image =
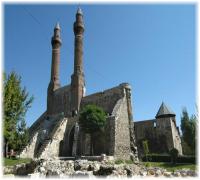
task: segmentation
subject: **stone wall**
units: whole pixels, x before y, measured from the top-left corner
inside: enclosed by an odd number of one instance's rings
[[[120,99],[117,103],[114,110],[113,109],[113,114],[115,117],[115,144],[114,155],[116,158],[123,159],[130,159],[130,152],[131,154],[130,145],[130,137],[129,124],[129,120],[127,110],[127,106],[126,97],[123,97],[125,98]]]
[[[38,140],[41,129],[42,128],[44,123],[46,119],[46,113],[47,115],[46,110],[32,125],[29,129],[29,135],[30,137],[28,145],[25,148],[24,147],[20,153],[20,157],[25,158],[34,158],[35,150],[38,144]]]
[[[180,155],[182,155],[182,147],[180,135],[178,127],[176,125],[175,119],[172,119],[171,122],[172,136],[174,144],[174,147],[178,150]]]
[[[62,113],[53,116],[49,116],[47,117],[45,113],[31,126],[30,131],[30,139],[28,145],[24,148],[20,154],[20,156],[25,158],[26,157],[31,158],[38,157],[38,153],[42,152],[45,147],[46,149],[46,145],[52,137],[53,137],[56,130],[60,124],[58,124],[62,121],[59,121],[63,118],[63,114],[60,114]]]
[[[107,118],[107,122],[105,132],[105,139],[106,137],[105,141],[106,145],[105,143],[105,154],[108,155],[114,155],[115,149],[115,143],[116,139],[114,138],[115,136],[115,116],[110,116]]]
[[[131,97],[131,92],[130,85],[126,83],[123,83],[118,86],[108,90],[98,93],[93,94],[89,96],[84,97],[81,104],[81,108],[88,104],[94,104],[103,108],[105,112],[107,112],[108,115],[106,127],[105,144],[104,149],[102,146],[102,153],[104,153],[108,155],[112,155],[119,159],[130,159],[130,153],[132,153],[130,145],[136,143],[134,142],[131,143],[131,131],[130,133],[131,127],[132,116]],[[136,145],[134,149],[134,153],[138,153],[136,151]],[[134,139],[134,137],[132,137],[132,142]]]
[[[53,93],[49,94],[48,95],[48,99],[47,103],[49,104],[49,115],[53,115],[63,112],[66,114],[70,114],[70,85],[68,85],[63,87],[62,87],[54,91]]]
[[[52,137],[51,140],[43,151],[40,156],[40,158],[48,159],[50,157],[58,157],[62,147],[61,146],[61,142],[64,138],[64,134],[65,132],[68,119],[66,118],[65,118],[61,120],[61,124],[60,122],[55,129]]]
[[[146,137],[146,135],[149,131],[149,133],[153,133],[154,129],[154,125],[156,121],[154,120],[156,119],[152,119],[150,120],[142,121],[134,122],[135,130],[136,139],[138,140],[141,139],[145,139]]]
[[[65,130],[63,140],[63,145],[62,149],[61,156],[72,156],[72,147],[71,147],[73,144],[74,132],[73,130],[75,126],[75,124],[77,121],[77,117],[72,117],[68,118],[68,119]]]
[[[87,96],[83,97],[81,104],[81,108],[88,104],[94,104],[103,108],[105,112],[106,112],[111,115],[112,111],[113,111],[114,107],[119,99],[123,97],[122,90],[123,89],[119,86],[118,86],[111,89],[106,90],[102,92],[97,93]]]
[[[38,132],[36,131],[33,136],[28,145],[24,148],[20,154],[20,157],[23,158],[34,158],[34,151],[35,149],[38,136]]]

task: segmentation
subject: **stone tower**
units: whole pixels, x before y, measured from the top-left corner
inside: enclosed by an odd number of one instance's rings
[[[138,150],[139,150],[139,156],[141,156],[144,154],[143,147],[143,143],[141,143],[145,140],[148,140],[149,149],[151,153],[168,153],[172,148],[176,148],[181,156],[182,154],[182,148],[180,134],[179,129],[176,123],[176,115],[163,101],[155,117],[155,119],[146,120],[135,122],[134,121],[135,132]]]
[[[78,8],[76,15],[76,20],[74,23],[74,28],[75,42],[74,47],[75,45],[74,56],[74,72],[71,77],[71,111],[73,115],[75,113],[73,112],[78,112],[80,106],[81,100],[84,94],[85,84],[83,69],[83,37],[84,29],[83,18],[83,14],[80,8]]]
[[[52,58],[51,71],[51,75],[50,82],[48,87],[47,98],[47,114],[51,115],[53,111],[52,110],[53,107],[52,106],[54,99],[54,91],[59,88],[60,88],[59,73],[60,55],[60,48],[62,43],[60,33],[60,28],[59,23],[57,23],[54,29],[54,34],[51,40],[52,48]]]
[[[176,115],[168,106],[167,107],[163,101],[156,115],[156,121],[157,135],[160,135],[165,134],[166,138],[162,140],[164,144],[164,140],[166,141],[166,145],[168,149],[169,150],[173,148],[176,148],[181,156],[182,154],[182,148],[180,134],[178,126],[177,128],[176,119]]]

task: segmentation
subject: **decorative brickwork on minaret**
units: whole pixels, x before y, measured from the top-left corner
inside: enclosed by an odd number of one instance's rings
[[[52,48],[52,56],[51,73],[51,77],[50,82],[48,88],[47,106],[47,113],[50,114],[51,114],[52,110],[51,110],[52,108],[54,92],[56,89],[60,88],[59,73],[60,55],[60,49],[62,41],[61,42],[60,31],[60,27],[58,23],[57,23],[54,29],[54,34],[51,40]]]
[[[84,92],[85,80],[84,82],[83,63],[83,35],[84,31],[83,16],[81,9],[79,8],[76,14],[76,20],[74,23],[74,29],[75,41],[74,60],[74,72],[71,77],[71,111],[74,112],[78,112],[79,110],[80,105]]]

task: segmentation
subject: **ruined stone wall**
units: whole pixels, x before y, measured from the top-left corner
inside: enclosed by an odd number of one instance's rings
[[[32,125],[29,129],[29,135],[30,137],[28,145],[20,152],[20,157],[25,158],[33,158],[34,156],[35,149],[37,145],[38,135],[40,130],[43,125],[44,122],[46,118],[46,112],[44,112]]]
[[[53,158],[54,157],[59,157],[59,154],[61,150],[60,148],[62,148],[61,146],[61,142],[64,138],[64,134],[65,132],[68,119],[66,118],[64,118],[64,120],[63,118],[57,127],[55,127],[54,132],[51,138],[51,140],[43,151],[40,156],[40,158],[48,159],[49,157]]]
[[[130,159],[130,153],[132,152],[130,147],[131,145],[131,140],[130,138],[131,134],[130,132],[131,128],[132,115],[132,111],[131,102],[129,102],[129,100],[131,101],[131,91],[130,87],[127,83],[123,83],[118,86],[108,90],[106,90],[102,92],[93,94],[89,96],[87,96],[82,99],[81,108],[88,104],[94,104],[103,108],[105,112],[107,112],[108,116],[107,120],[105,136],[105,145],[101,152],[103,152],[108,155],[114,155],[116,159],[117,158],[122,159]],[[133,141],[132,146],[134,142]],[[138,152],[133,152],[136,153]]]
[[[113,111],[113,115],[115,116],[115,137],[114,152],[114,156],[119,159],[130,159],[130,155],[131,151],[130,146],[130,136],[129,125],[129,121],[126,97],[124,97],[118,101]]]
[[[20,154],[20,158],[34,158],[34,151],[35,149],[38,136],[38,132],[36,131],[33,136],[32,139],[31,139],[29,144],[24,148]]]
[[[45,113],[31,126],[30,131],[30,139],[28,145],[24,148],[20,154],[21,157],[25,157],[30,158],[38,157],[38,152],[43,151],[44,144],[47,142],[49,142],[49,140],[53,135],[54,137],[54,133],[53,133],[59,124],[60,123],[60,119],[63,118],[63,114],[60,113],[58,114],[47,117]]]
[[[180,155],[182,155],[182,148],[180,135],[178,127],[177,128],[175,118],[171,118],[171,124],[172,136],[174,144],[174,148],[176,148],[179,152]]]
[[[106,113],[111,114],[115,105],[119,99],[123,97],[122,88],[119,86],[118,86],[111,89],[106,90],[102,92],[97,93],[84,97],[83,98],[81,104],[81,108],[88,104],[94,104],[103,108]]]
[[[115,116],[110,116],[107,118],[107,122],[105,130],[105,154],[108,155],[114,155],[115,149],[115,140],[116,142],[115,135],[115,123],[116,121]]]
[[[75,124],[77,121],[77,117],[70,117],[67,122],[65,131],[63,139],[63,144],[61,156],[71,156],[72,154],[72,147],[71,147],[73,143],[73,129],[75,125]],[[71,135],[72,137],[69,136]]]

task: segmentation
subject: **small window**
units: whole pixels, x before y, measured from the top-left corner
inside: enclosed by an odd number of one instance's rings
[[[153,123],[154,128],[156,128],[156,122]]]

